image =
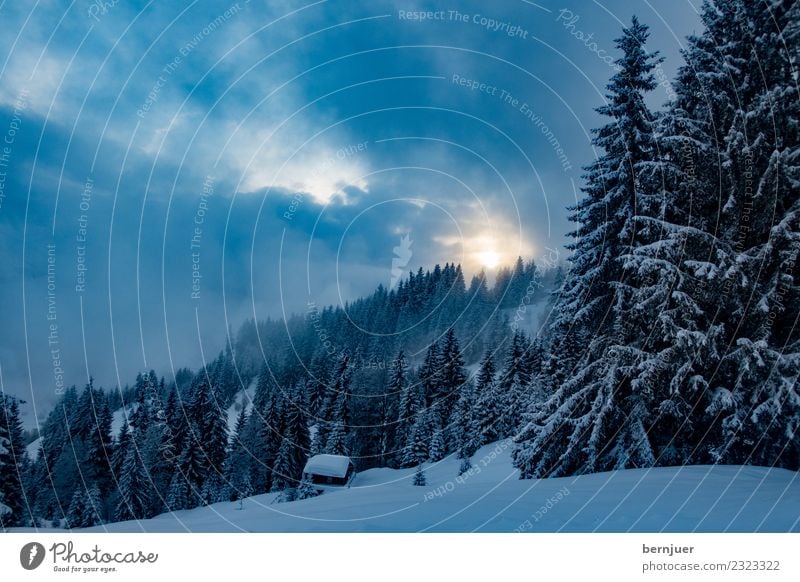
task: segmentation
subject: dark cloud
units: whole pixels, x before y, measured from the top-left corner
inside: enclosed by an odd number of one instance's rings
[[[653,27],[652,46],[666,53],[665,79],[678,67],[679,41],[698,24],[689,4],[652,5],[618,0],[601,5],[509,2],[497,7],[482,3],[328,2],[314,6],[291,2],[241,2],[195,3],[119,3],[99,12],[91,2],[76,2],[71,8],[39,5],[29,20],[25,3],[3,3],[0,16],[9,31],[0,40],[5,65],[0,74],[0,135],[19,117],[0,214],[3,270],[0,279],[0,363],[6,391],[34,396],[44,409],[54,399],[55,383],[48,333],[48,244],[55,244],[55,291],[60,359],[67,383],[84,383],[87,369],[105,386],[128,382],[146,365],[168,375],[172,366],[197,366],[221,348],[226,329],[251,316],[274,317],[305,309],[306,302],[337,303],[391,283],[393,249],[405,235],[412,241],[408,270],[454,259],[474,271],[480,245],[495,244],[509,259],[519,252],[533,255],[563,244],[568,227],[564,210],[580,186],[581,167],[594,156],[588,139],[611,67],[600,56],[613,52],[613,40],[633,10]],[[443,19],[421,22],[399,17],[412,10],[441,11]],[[85,263],[85,288],[77,292],[79,256]],[[199,299],[192,299],[193,272],[201,275]],[[655,105],[670,96],[666,84],[652,97]],[[21,117],[13,111],[22,94],[25,107]],[[85,227],[85,244],[76,238]]]

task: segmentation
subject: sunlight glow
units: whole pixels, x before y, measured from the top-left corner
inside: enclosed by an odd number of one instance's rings
[[[495,251],[491,249],[485,249],[479,253],[478,258],[481,265],[487,268],[492,269],[496,268],[500,263],[500,255]]]

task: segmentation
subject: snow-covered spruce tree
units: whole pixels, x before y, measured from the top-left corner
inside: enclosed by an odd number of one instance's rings
[[[198,449],[202,479],[198,484],[201,491],[204,481],[214,474],[221,475],[223,470],[228,437],[225,410],[221,409],[210,382],[203,376],[196,385],[188,414],[194,431],[190,431],[189,438]]]
[[[752,93],[745,89],[750,31],[742,29],[741,4],[738,0],[706,2],[700,15],[706,28],[701,36],[691,37],[684,55],[687,64],[680,68],[675,87],[676,97],[659,127],[662,156],[668,163],[662,167],[666,195],[661,214],[651,212],[640,217],[639,235],[643,243],[629,259],[628,268],[650,284],[641,285],[640,301],[650,309],[636,312],[646,320],[648,311],[660,310],[649,340],[642,348],[639,379],[645,385],[669,385],[669,393],[657,401],[658,412],[650,438],[659,451],[659,464],[720,461],[719,451],[725,441],[725,428],[737,425],[731,413],[737,409],[729,384],[715,388],[732,330],[740,326],[743,313],[740,285],[744,278],[739,231],[727,217],[737,214],[736,191],[742,189],[732,177],[742,169],[736,158],[747,157],[746,148],[729,156],[728,134],[737,117],[737,102]],[[741,135],[734,138],[737,150],[742,143]]]
[[[240,481],[238,489],[232,494],[228,493],[228,498],[233,497],[233,501],[239,501],[239,509],[243,509],[243,500],[254,495],[254,491],[249,474],[245,474],[243,478]]]
[[[548,360],[545,348],[545,340],[542,336],[530,340],[523,368],[528,371],[530,379],[519,402],[519,414],[520,422],[512,429],[511,435],[515,434],[520,427],[522,415],[533,406],[547,399],[554,390],[553,378],[548,371]]]
[[[131,425],[134,430],[144,434],[154,421],[157,420],[157,413],[161,408],[160,396],[158,392],[159,388],[158,381],[155,372],[151,370],[149,373],[142,374],[138,374],[136,380],[134,387],[135,395],[135,404],[133,412],[130,419]]]
[[[413,486],[426,486],[427,482],[425,474],[422,468],[422,461],[417,466],[415,472],[413,482]]]
[[[532,364],[531,343],[522,331],[517,331],[513,336],[501,370],[497,380],[497,392],[503,412],[503,417],[495,431],[496,438],[506,437],[515,434],[520,425],[523,412],[526,410],[535,394],[531,390]]]
[[[195,500],[196,497],[189,481],[177,470],[176,470],[170,483],[166,500],[167,505],[170,511],[176,511],[193,508],[199,505]]]
[[[432,407],[417,413],[416,421],[410,434],[404,451],[403,462],[403,466],[411,466],[423,462],[429,458],[429,448],[433,433],[434,427],[438,422],[438,412],[437,414]]]
[[[330,384],[326,389],[327,395],[319,409],[315,418],[316,424],[311,445],[312,454],[326,453],[330,431],[335,423],[334,419],[337,413],[342,411],[336,409],[341,405],[342,391],[349,391],[352,377],[348,356],[342,355],[330,377]]]
[[[26,508],[22,477],[27,470],[28,466],[27,454],[24,447],[23,432],[17,400],[4,394],[0,394],[0,501],[7,509],[6,515],[0,515],[0,528],[16,525],[22,525],[25,518]]]
[[[127,457],[128,451],[131,446],[131,436],[129,422],[123,422],[116,437],[111,459],[111,467],[115,482],[118,482],[121,478],[124,464]]]
[[[348,355],[342,357],[332,389],[330,413],[330,426],[324,452],[328,454],[349,455],[350,447],[350,430],[351,426],[350,407],[350,394],[352,375]]]
[[[798,46],[793,31],[797,2],[772,2],[766,10],[761,4],[741,1],[722,3],[717,8],[731,12],[729,18],[734,20],[729,44],[736,48],[738,75],[733,75],[728,92],[733,117],[724,137],[723,170],[729,194],[722,211],[722,223],[730,245],[735,253],[724,315],[729,348],[711,384],[714,401],[707,423],[712,426],[710,457],[717,462],[750,463],[796,469],[800,466],[800,397],[796,384],[800,371],[800,334],[795,323],[800,316],[800,262],[800,140],[797,56]]]
[[[63,428],[63,415],[60,423],[57,418],[65,412],[61,407],[59,402],[47,417],[40,430],[41,448],[33,464],[31,478],[33,488],[29,489],[33,494],[34,501],[32,510],[35,515],[45,519],[51,519],[57,515],[63,515],[64,506],[59,507],[59,501],[49,477],[56,456],[64,446],[61,439],[66,437]]]
[[[115,511],[115,521],[122,521],[144,519],[147,515],[147,511],[150,504],[148,479],[135,445],[128,446],[128,452],[122,468],[122,472],[119,483],[119,492],[120,498]]]
[[[272,375],[271,368],[265,364],[262,366],[258,375],[253,399],[253,403],[256,409],[263,408],[266,404],[267,399],[274,391],[274,384],[272,380]]]
[[[247,449],[252,452],[251,463],[251,480],[256,494],[267,492],[271,489],[272,481],[272,467],[276,459],[281,442],[283,406],[278,394],[272,392],[267,396],[261,409],[254,407],[254,412],[249,416],[248,428]]]
[[[706,310],[711,296],[709,289],[715,284],[716,270],[699,268],[700,262],[685,261],[687,248],[698,249],[707,245],[709,238],[699,231],[659,219],[643,220],[646,216],[640,216],[638,238],[640,245],[624,258],[631,283],[627,288],[632,306],[626,321],[628,336],[627,355],[635,362],[627,371],[632,391],[644,397],[651,412],[648,437],[659,465],[672,465],[699,461],[699,446],[709,435],[702,417],[712,401],[708,383],[716,368],[723,341],[722,326],[713,322],[714,311]],[[710,278],[710,286],[704,279],[707,273]]]
[[[429,345],[423,362],[418,371],[418,375],[424,398],[424,405],[429,406],[440,396],[441,390],[440,386],[442,381],[441,376],[442,365],[441,352],[438,344],[434,341]]]
[[[11,513],[11,509],[6,505],[2,501],[0,498],[0,528],[5,528],[5,521]]]
[[[241,438],[245,430],[247,423],[248,416],[247,409],[247,402],[243,401],[241,405],[240,411],[234,426],[234,433],[233,437],[232,442],[237,442],[241,445]]]
[[[165,419],[168,429],[166,432],[170,435],[174,454],[168,458],[175,459],[180,453],[177,447],[185,440],[188,429],[188,422],[189,398],[185,398],[176,386],[170,393],[167,398],[165,410]]]
[[[83,522],[83,517],[85,513],[85,495],[83,487],[79,487],[75,491],[67,511],[66,518],[66,527],[71,529],[84,527]]]
[[[151,483],[152,493],[152,504],[149,510],[150,516],[166,511],[165,500],[167,495],[176,456],[174,445],[174,436],[170,416],[175,414],[176,398],[173,390],[167,397],[167,401],[173,400],[171,405],[164,407],[161,396],[164,389],[163,380],[156,382],[155,374],[151,371],[151,378],[148,384],[152,386],[149,400],[149,419],[148,424],[141,447],[141,456]]]
[[[97,485],[101,496],[107,495],[113,488],[114,484],[110,469],[110,462],[113,450],[111,430],[112,416],[106,397],[102,390],[97,391],[92,388],[91,395],[93,405],[91,415],[92,421],[90,429],[85,438],[87,445],[87,454],[85,464],[84,475],[87,480]]]
[[[73,438],[85,439],[91,431],[94,423],[95,414],[95,392],[92,379],[89,382],[83,389],[69,418],[69,432]]]
[[[412,429],[405,444],[402,449],[400,459],[400,467],[412,467],[417,461],[417,454],[415,450],[415,445],[416,441],[413,426]]]
[[[726,311],[728,277],[736,273],[736,253],[719,230],[720,195],[711,196],[707,193],[727,191],[714,145],[721,142],[723,133],[717,131],[723,119],[731,120],[730,102],[724,99],[724,84],[736,70],[741,50],[729,44],[729,34],[721,32],[733,24],[730,11],[726,14],[707,4],[702,15],[707,29],[701,37],[692,37],[684,54],[687,64],[680,68],[673,87],[675,95],[666,112],[660,118],[656,129],[658,144],[657,157],[639,173],[640,188],[636,215],[631,223],[635,242],[622,257],[626,278],[618,289],[630,305],[624,328],[629,356],[636,362],[628,371],[632,390],[646,397],[651,414],[647,434],[659,466],[709,461],[707,450],[715,440],[708,412],[716,407],[710,386],[726,348],[725,327],[720,314]],[[722,55],[729,59],[730,72],[715,64]]]
[[[248,495],[252,495],[252,484],[250,480],[251,473],[250,468],[251,452],[246,449],[245,433],[247,429],[248,419],[246,404],[241,410],[236,422],[227,453],[225,462],[224,479],[225,485],[223,497],[231,502],[240,499],[243,495],[243,489],[248,488]]]
[[[240,389],[244,388],[237,373],[234,359],[234,355],[230,341],[233,332],[229,332],[225,347],[225,351],[219,354],[213,366],[213,384],[216,388],[216,392],[221,408],[226,409],[232,404],[236,394]]]
[[[437,422],[432,433],[429,449],[429,459],[435,462],[444,458],[447,454],[445,441],[444,432]]]
[[[272,470],[272,483],[271,492],[279,492],[297,485],[292,475],[293,467],[293,455],[292,453],[293,445],[289,439],[284,438],[279,449],[275,463]]]
[[[12,452],[11,441],[8,429],[5,412],[6,408],[6,396],[2,395],[0,402],[3,408],[0,412],[0,485],[0,528],[4,529],[12,525],[14,517],[14,513],[10,505],[15,502],[16,491],[9,493],[8,489],[12,489],[8,486],[12,481],[13,475],[16,471],[16,464]]]
[[[639,243],[624,260],[636,288],[628,326],[648,337],[635,345],[638,362],[631,382],[643,392],[667,385],[667,394],[654,394],[652,408],[658,412],[649,431],[659,464],[729,462],[798,467],[799,457],[796,437],[799,400],[794,386],[798,372],[798,339],[792,323],[798,316],[797,268],[798,242],[797,186],[798,100],[792,53],[797,54],[796,44],[782,42],[791,35],[792,3],[776,3],[766,10],[761,4],[730,0],[706,2],[701,15],[706,31],[690,40],[675,86],[676,97],[658,128],[661,160],[644,179],[664,184],[663,197],[641,195],[636,237]]]
[[[399,404],[394,441],[397,450],[398,464],[402,464],[403,448],[409,440],[410,435],[413,429],[413,423],[418,412],[424,407],[418,385],[407,381],[405,357],[402,350],[392,364],[391,378],[387,389],[390,394],[399,393]]]
[[[472,413],[472,424],[469,429],[475,440],[475,444],[479,446],[497,440],[503,432],[504,408],[508,403],[506,398],[501,397],[495,380],[496,370],[491,352],[487,351],[481,363],[475,382],[475,401]],[[462,406],[458,406],[456,410],[460,410]]]
[[[197,443],[192,438],[188,438],[181,448],[182,452],[178,458],[168,492],[167,499],[167,505],[171,511],[195,508],[201,504],[201,498],[202,486],[204,481],[205,459]]]
[[[65,419],[70,446],[65,447],[67,459],[63,450],[52,470],[53,482],[59,483],[58,490],[59,501],[63,511],[67,511],[73,500],[74,492],[85,489],[88,483],[100,486],[105,497],[115,489],[115,484],[112,478],[109,462],[113,449],[111,439],[111,415],[104,390],[95,388],[91,377]],[[104,506],[97,505],[96,509],[104,516],[111,517]],[[67,496],[67,487],[72,487],[74,491]],[[107,509],[113,507],[113,501]]]
[[[138,462],[145,477],[146,483],[145,488],[142,492],[142,497],[147,499],[149,504],[144,513],[145,517],[149,517],[161,511],[163,508],[152,480],[152,469],[157,463],[158,448],[165,425],[158,388],[158,383],[155,373],[151,372],[138,378],[136,392],[137,396],[134,410],[131,416],[131,440],[132,446],[128,449],[135,449]]]
[[[178,428],[172,432],[176,451],[180,451],[167,491],[166,504],[171,511],[194,508],[211,499],[215,499],[221,492],[222,484],[221,473],[224,469],[225,451],[227,443],[227,428],[225,418],[214,399],[210,385],[204,371],[201,371],[192,387],[192,391],[183,417],[174,421]],[[205,482],[211,479],[212,475],[216,475],[211,484],[204,488]]]
[[[168,394],[165,409],[158,416],[160,417],[154,427],[150,436],[152,440],[151,444],[154,448],[150,462],[149,472],[154,488],[153,505],[151,509],[151,514],[157,514],[169,510],[166,501],[179,453],[177,445],[181,436],[185,431],[182,427],[183,422],[176,389],[172,389]]]
[[[66,523],[67,527],[71,529],[92,527],[101,523],[101,507],[100,492],[96,485],[91,485],[87,490],[82,487],[77,488],[73,496],[67,512]]]
[[[395,465],[394,459],[395,455],[393,444],[395,435],[397,413],[399,402],[399,394],[386,394],[384,391],[379,401],[379,411],[380,425],[377,429],[378,433],[377,452],[377,459],[378,467],[386,467]]]
[[[266,469],[263,464],[265,445],[260,432],[262,427],[259,413],[254,404],[236,441],[235,437],[232,444],[232,453],[226,458],[226,462],[235,467],[236,474],[235,478],[229,477],[229,482],[240,487],[249,486],[249,496],[266,492]],[[236,492],[236,487],[231,486],[228,491],[233,498]]]
[[[327,442],[330,430],[330,418],[329,406],[332,405],[328,397],[325,403],[321,406],[315,418],[315,422],[311,446],[311,450],[312,454],[320,454],[324,452]]]
[[[484,350],[485,338],[490,317],[495,313],[487,283],[486,273],[482,270],[477,274],[473,276],[467,294],[467,302],[464,308],[464,328],[459,331],[470,333],[470,342],[467,356],[471,359],[479,359]],[[448,342],[445,337],[444,342]]]
[[[441,423],[441,416],[436,412],[435,407],[427,409],[424,420],[425,425],[424,434],[427,444],[427,458],[432,461],[437,461],[442,459],[447,453],[447,448],[445,436],[445,431]]]
[[[647,437],[648,403],[630,386],[629,373],[636,360],[626,349],[624,323],[630,306],[618,288],[624,277],[622,257],[634,242],[635,229],[631,224],[640,187],[638,175],[657,157],[652,116],[644,102],[644,94],[656,88],[653,71],[660,59],[644,49],[649,31],[635,17],[616,42],[623,55],[616,62],[619,68],[608,85],[607,103],[597,111],[610,118],[610,123],[596,131],[593,144],[604,153],[586,170],[585,196],[573,209],[570,219],[578,224],[570,259],[572,266],[561,296],[555,327],[560,335],[552,350],[560,350],[559,343],[564,336],[575,332],[589,342],[581,366],[574,370],[561,372],[567,379],[545,403],[537,406],[525,417],[513,458],[523,478],[561,475],[655,464],[655,457]],[[563,364],[570,366],[577,360],[568,357]]]
[[[1,419],[0,421],[0,478],[4,484],[15,468],[11,463],[10,446],[10,440],[8,437],[8,432]],[[12,513],[11,508],[7,505],[8,497],[3,487],[0,491],[0,527],[5,528],[10,521]]]
[[[69,440],[70,423],[66,419],[73,419],[78,398],[75,386],[71,386],[65,392],[60,401],[49,414],[41,430],[42,438],[42,450],[40,455],[44,457],[45,465],[52,468]]]
[[[286,407],[286,420],[283,438],[272,472],[273,476],[272,491],[277,491],[298,486],[303,469],[310,450],[310,439],[308,426],[306,418],[306,404],[304,392],[298,384],[289,396],[289,400]]]
[[[309,367],[311,377],[308,382],[308,391],[309,413],[312,418],[316,418],[324,404],[327,397],[327,388],[329,380],[330,370],[330,359],[326,353],[321,353],[314,356]]]
[[[83,491],[81,501],[84,502],[88,492],[84,490],[88,487],[90,491],[98,490],[98,498],[109,498],[116,488],[115,476],[110,468],[114,450],[111,436],[111,412],[105,392],[101,389],[95,389],[93,380],[90,378],[79,399],[74,414],[74,419],[71,425],[73,433],[72,439],[81,443],[80,447],[85,451],[81,464],[79,480],[75,484],[75,491]],[[98,514],[92,519],[81,517],[80,522],[84,525],[74,526],[69,522],[69,527],[88,527],[87,523],[91,521],[92,526],[102,518],[112,519],[113,503],[103,504],[99,502],[89,508]],[[120,457],[119,462],[124,464],[124,459]]]
[[[452,450],[456,452],[459,458],[464,459],[471,457],[480,445],[480,436],[476,429],[476,422],[475,387],[472,381],[468,380],[462,386],[459,392],[459,396],[451,423],[448,428],[450,446]]]
[[[204,481],[200,494],[202,505],[208,505],[223,501],[227,501],[228,490],[222,474],[213,471]]]
[[[454,328],[450,327],[444,336],[441,353],[441,369],[439,375],[440,380],[435,401],[437,411],[440,415],[442,425],[446,426],[450,421],[450,417],[457,401],[460,389],[467,377],[464,367],[464,362]]]
[[[347,432],[343,423],[339,422],[334,422],[330,430],[326,446],[324,450],[325,454],[340,455],[348,456],[349,452],[347,445]]]
[[[92,484],[84,493],[84,513],[82,517],[82,527],[92,527],[102,523],[102,504],[101,493],[97,485]]]
[[[303,478],[300,483],[297,489],[297,499],[300,500],[307,499],[318,496],[319,492],[312,484],[309,480]]]

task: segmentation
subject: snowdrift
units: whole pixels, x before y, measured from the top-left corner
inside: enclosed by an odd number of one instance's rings
[[[427,487],[412,486],[414,470],[372,469],[357,475],[350,489],[325,493],[321,497],[286,503],[275,503],[277,494],[258,495],[244,500],[241,510],[238,502],[216,504],[206,507],[164,514],[148,520],[124,522],[97,527],[91,531],[132,532],[414,532],[772,532],[800,531],[800,474],[786,470],[747,466],[700,466],[628,470],[558,479],[519,480],[510,458],[511,445],[506,441],[482,447],[472,459],[473,469],[458,478],[459,461],[451,456],[436,464],[425,464]]]

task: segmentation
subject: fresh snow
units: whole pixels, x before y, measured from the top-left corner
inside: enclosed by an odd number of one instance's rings
[[[303,473],[314,474],[329,477],[344,477],[347,473],[350,462],[350,458],[346,456],[326,454],[319,454],[310,458],[303,469]]]
[[[38,437],[33,441],[26,446],[26,451],[29,459],[33,460],[37,457],[40,449],[41,449],[41,445],[42,437]]]
[[[111,434],[114,439],[116,439],[126,419],[130,423],[130,419],[139,405],[135,403],[127,407],[127,413],[125,407],[122,407],[112,413]]]
[[[206,507],[164,514],[148,520],[117,523],[91,528],[95,531],[128,532],[224,532],[243,531],[266,532],[466,532],[473,531],[496,532],[532,531],[541,532],[764,532],[800,531],[800,479],[797,472],[750,466],[697,466],[628,470],[557,479],[519,480],[510,458],[511,443],[504,441],[482,447],[472,459],[473,469],[458,479],[459,460],[452,455],[437,464],[424,464],[427,486],[413,487],[414,469],[373,469],[357,474],[351,488],[300,501],[276,503],[277,494],[266,494],[245,499],[240,510],[239,502],[219,503]]]

